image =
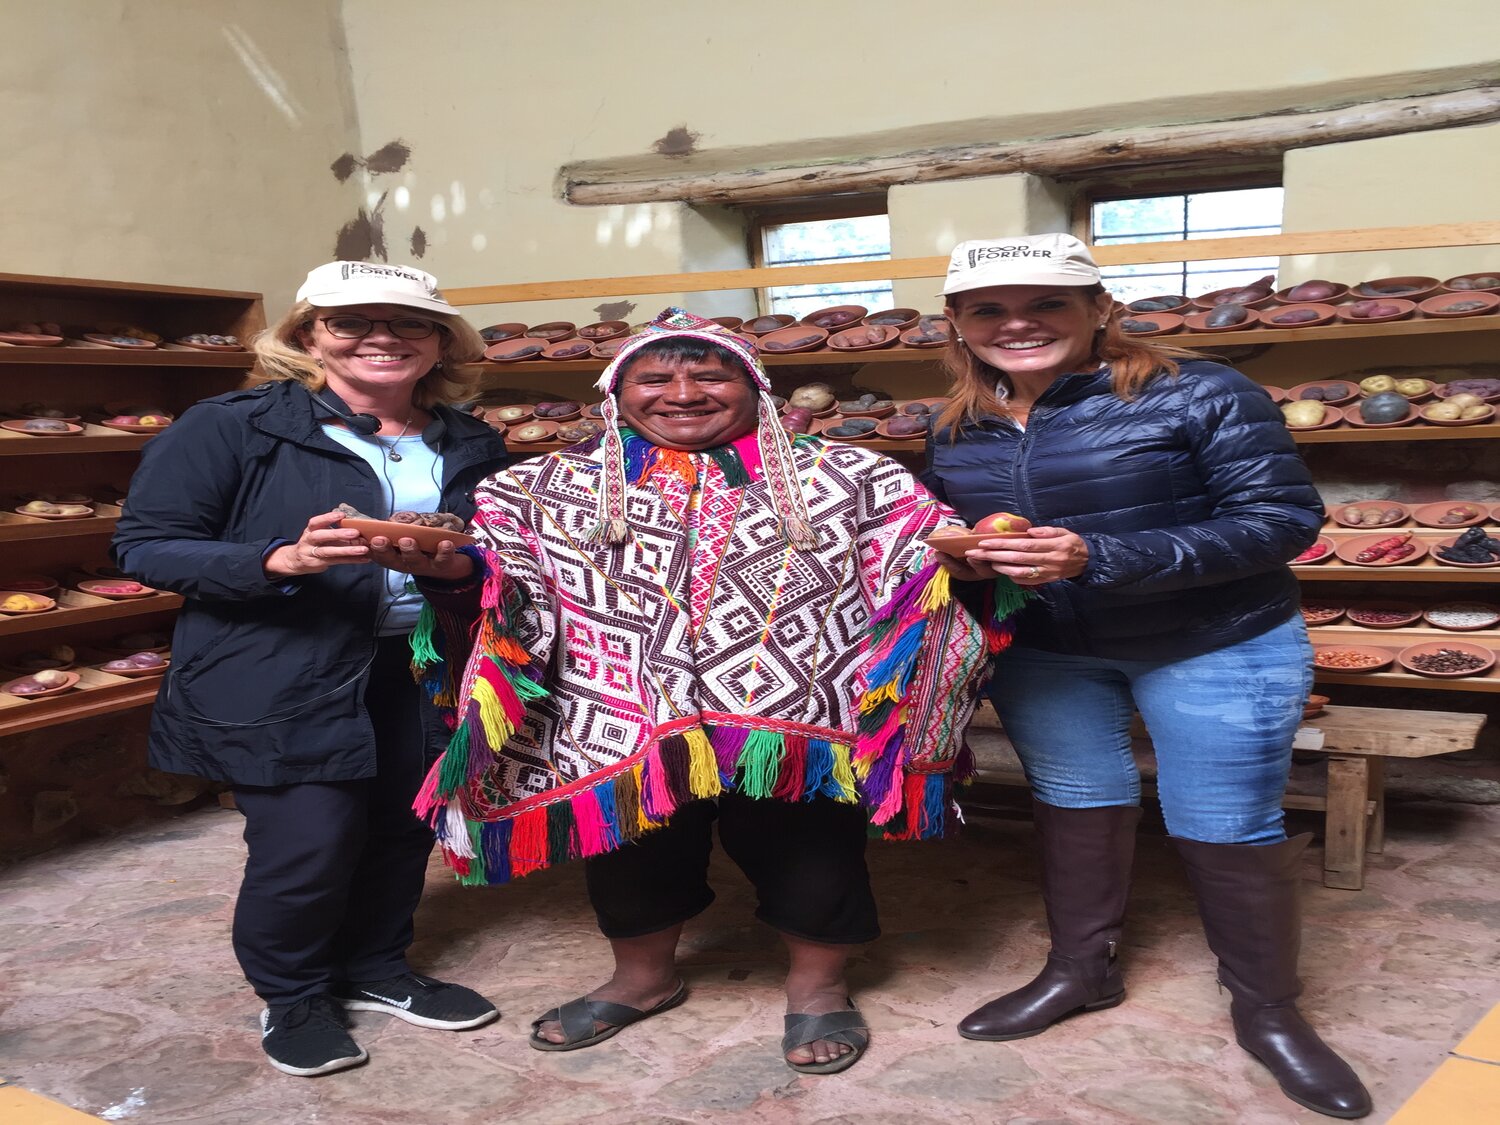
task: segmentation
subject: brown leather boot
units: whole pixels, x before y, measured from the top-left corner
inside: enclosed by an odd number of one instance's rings
[[[960,1035],[975,1040],[1003,1041],[1035,1036],[1070,1015],[1112,1007],[1124,1000],[1124,988],[1118,966],[1118,951],[1141,808],[1126,805],[1068,810],[1032,800],[1042,859],[1042,888],[1052,946],[1042,971],[1029,984],[986,1004],[964,1018],[958,1025]]]
[[[1298,893],[1300,858],[1311,834],[1268,845],[1211,844],[1173,837],[1174,843],[1186,862],[1210,949],[1219,959],[1219,982],[1232,993],[1231,1013],[1238,1043],[1271,1071],[1286,1096],[1302,1106],[1332,1117],[1352,1119],[1365,1116],[1373,1110],[1370,1095],[1350,1066],[1322,1040],[1297,1011],[1295,1000],[1302,989],[1296,973],[1301,929]]]

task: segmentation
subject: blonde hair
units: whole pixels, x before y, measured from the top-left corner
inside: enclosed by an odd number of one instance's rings
[[[948,403],[933,423],[933,434],[946,428],[954,441],[960,426],[977,423],[984,415],[1008,414],[1007,390],[1000,371],[977,357],[959,337],[953,315],[957,310],[954,301],[963,294],[952,295],[945,311],[953,329],[941,361],[951,380]],[[1120,310],[1118,305],[1109,315],[1102,330],[1097,334],[1092,355],[1110,367],[1112,390],[1122,400],[1131,401],[1151,379],[1161,376],[1176,376],[1181,360],[1199,357],[1194,352],[1130,337],[1120,327]],[[1092,298],[1107,292],[1101,284],[1078,289],[1080,298]]]
[[[440,361],[418,381],[413,393],[412,403],[423,410],[439,403],[448,404],[465,401],[478,391],[478,377],[463,373],[463,366],[477,361],[483,354],[485,345],[477,330],[457,314],[441,314],[412,309],[413,315],[431,319],[440,326],[441,347]],[[252,344],[257,359],[251,381],[296,381],[315,393],[326,385],[326,375],[316,359],[304,350],[298,335],[309,327],[322,309],[305,300],[296,302],[278,322],[257,335]]]

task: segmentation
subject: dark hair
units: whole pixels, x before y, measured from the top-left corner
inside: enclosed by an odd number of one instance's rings
[[[717,360],[725,366],[750,378],[743,358],[727,347],[717,343],[690,337],[668,337],[646,343],[631,353],[616,372],[617,381],[625,378],[640,359],[648,357],[667,362],[699,362],[712,359]]]

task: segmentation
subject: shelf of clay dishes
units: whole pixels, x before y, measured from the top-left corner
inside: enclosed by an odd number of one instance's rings
[[[1500,423],[1484,423],[1466,426],[1442,426],[1420,422],[1389,428],[1363,428],[1345,424],[1325,430],[1291,430],[1294,440],[1300,444],[1389,442],[1490,439],[1500,437]]]
[[[0,738],[64,722],[74,721],[151,704],[155,701],[162,677],[129,678],[118,676],[92,668],[78,667],[79,682],[73,689],[42,699],[28,699],[0,693]]]
[[[254,363],[254,354],[248,351],[232,352],[213,352],[166,344],[153,348],[126,349],[70,340],[64,346],[34,347],[0,344],[0,365],[11,364],[103,365],[112,366],[231,368],[249,369]]]
[[[32,456],[40,454],[81,454],[114,452],[139,450],[155,434],[136,434],[84,422],[82,434],[68,436],[36,436],[0,429],[0,456]]]
[[[1500,639],[1471,632],[1417,628],[1379,630],[1354,626],[1325,626],[1309,628],[1309,637],[1314,645],[1354,645],[1386,651],[1392,658],[1409,645],[1432,641],[1459,641],[1481,645],[1500,653]],[[1337,672],[1314,667],[1315,681],[1321,684],[1359,685],[1363,684],[1427,690],[1452,690],[1500,694],[1500,664],[1476,675],[1448,677],[1421,675],[1403,670],[1394,663],[1388,670],[1374,672]]]
[[[1397,535],[1411,530],[1414,539],[1424,542],[1430,550],[1418,561],[1385,566],[1370,566],[1347,563],[1337,558],[1291,566],[1293,573],[1304,581],[1403,582],[1488,584],[1500,579],[1500,561],[1489,567],[1469,567],[1444,564],[1436,560],[1432,553],[1439,541],[1456,537],[1462,529],[1446,530],[1402,527],[1357,529],[1326,527],[1318,533],[1338,544],[1351,539],[1383,534]]]
[[[103,534],[114,532],[121,510],[117,505],[98,503],[95,507],[95,516],[77,519],[47,519],[0,511],[0,543]]]
[[[149,596],[112,600],[69,589],[46,596],[55,598],[57,604],[55,608],[41,612],[22,614],[0,614],[0,638],[46,632],[63,627],[101,621],[117,621],[179,608],[184,600],[178,595],[159,591]]]
[[[925,446],[923,440],[908,440],[876,438],[848,443],[887,453],[923,453]],[[520,456],[527,456],[553,452],[567,447],[564,443],[549,441],[526,443],[508,441],[508,449],[510,453]],[[825,438],[826,441],[834,441],[838,439]]]

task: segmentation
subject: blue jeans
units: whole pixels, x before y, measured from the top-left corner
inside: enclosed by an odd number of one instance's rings
[[[1140,804],[1140,777],[1129,746],[1132,709],[1140,711],[1155,747],[1158,791],[1167,827],[1171,835],[1209,843],[1271,844],[1285,839],[1281,802],[1290,768],[1291,745],[1312,680],[1311,647],[1300,616],[1257,636],[1199,656],[1167,662],[1102,659],[1014,647],[999,656],[990,695],[1001,721],[1020,758],[1036,798],[1054,807],[1077,808]]]

